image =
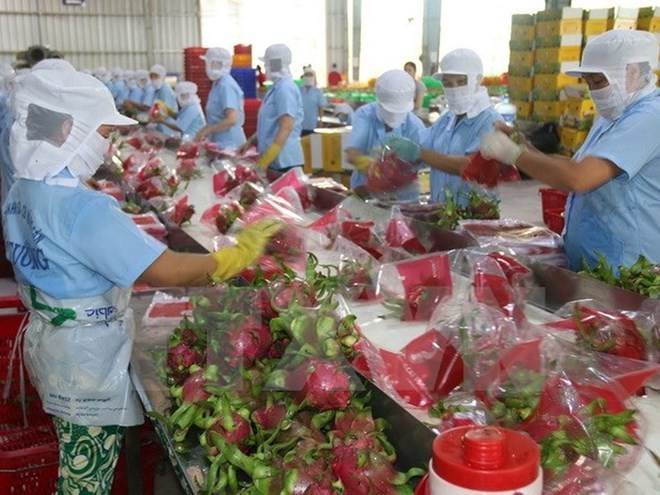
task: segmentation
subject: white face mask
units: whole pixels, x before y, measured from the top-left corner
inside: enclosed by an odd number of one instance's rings
[[[188,94],[183,94],[181,95],[177,95],[177,101],[180,107],[184,107],[191,103],[191,96]]]
[[[389,112],[385,110],[379,105],[377,105],[377,116],[381,122],[382,122],[386,125],[391,129],[395,129],[399,127],[404,121],[406,117],[406,113],[395,113]]]
[[[463,86],[444,88],[445,97],[446,97],[449,110],[456,115],[462,115],[467,113],[474,104],[475,91],[468,85]]]
[[[92,177],[101,165],[109,146],[109,141],[97,132],[93,132],[80,146],[76,154],[67,167],[73,176],[84,182]]]
[[[162,78],[158,78],[154,79],[151,79],[152,87],[153,85],[154,89],[158,90],[162,87],[163,83],[163,82]]]
[[[135,88],[137,85],[136,81],[134,80],[128,80],[126,83],[128,88],[131,89]]]
[[[590,94],[598,113],[604,118],[612,121],[618,119],[621,115],[625,107],[625,100],[620,89],[619,90],[618,84],[614,82],[604,88],[600,89],[590,90]]]
[[[304,77],[303,80],[304,85],[309,87],[314,85],[314,77]]]
[[[148,83],[148,80],[146,79],[140,79],[138,82],[139,87],[141,88],[145,88]]]

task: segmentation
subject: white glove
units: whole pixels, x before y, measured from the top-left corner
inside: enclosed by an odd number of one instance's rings
[[[482,155],[487,158],[491,158],[506,164],[515,166],[515,163],[525,149],[510,139],[507,135],[500,131],[495,130],[488,133],[481,138],[480,149]]]

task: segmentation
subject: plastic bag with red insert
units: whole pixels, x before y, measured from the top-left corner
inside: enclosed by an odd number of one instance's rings
[[[605,309],[602,304],[588,300],[571,302],[560,309],[554,314],[565,318],[559,321],[548,323],[547,326],[556,329],[571,330],[575,332],[577,343],[586,349],[632,359],[643,360],[648,359],[650,347],[649,343],[651,336],[645,336],[637,325],[634,318],[627,315],[621,311],[610,309]]]
[[[235,163],[229,160],[224,159],[214,162],[213,166],[217,171],[213,176],[213,187],[214,193],[218,196],[224,196],[238,186],[246,182],[261,182],[261,179],[255,167],[247,162],[243,162]]]
[[[245,210],[242,219],[247,225],[263,219],[272,218],[279,219],[286,223],[292,224],[303,225],[305,222],[302,212],[284,198],[278,197],[271,194],[260,196],[250,207]]]
[[[190,221],[195,212],[195,208],[194,205],[188,203],[188,195],[186,195],[177,200],[163,211],[162,216],[166,224],[178,227],[185,223]]]
[[[143,166],[138,169],[136,179],[139,183],[153,177],[160,177],[166,175],[167,170],[161,157],[155,156],[150,156],[146,161]]]
[[[620,473],[615,472],[588,458],[582,457],[579,461],[571,465],[564,471],[554,476],[551,480],[544,484],[543,495],[645,495],[644,491],[628,480]]]
[[[343,222],[352,219],[351,213],[340,204],[332,208],[322,216],[307,226],[308,228],[325,234],[332,240],[341,234],[341,226]]]
[[[204,211],[200,218],[200,223],[201,223],[212,228],[221,234],[226,234],[235,221],[240,218],[244,210],[238,202],[229,202],[222,204],[219,203],[211,206]]]
[[[338,266],[338,276],[340,279],[340,291],[343,296],[350,300],[372,300],[377,298],[376,291],[375,282],[372,275],[374,268],[378,265],[378,261],[370,254],[355,244],[340,236],[335,239],[330,250],[340,253],[340,260]]]
[[[176,169],[176,173],[181,178],[179,179],[188,181],[194,178],[201,177],[202,173],[201,169],[198,165],[196,160],[191,158],[181,159]]]
[[[200,153],[199,152],[202,143],[196,142],[186,142],[188,143],[183,143],[178,147],[176,155],[177,159],[193,159],[198,157]]]
[[[487,159],[478,151],[470,157],[467,165],[461,173],[461,179],[467,182],[475,182],[489,188],[497,187],[501,182],[513,182],[520,181],[521,177],[516,167],[499,162],[493,159]]]
[[[366,174],[367,178],[367,189],[372,192],[388,192],[395,191],[411,184],[417,180],[417,170],[413,165],[397,156],[393,154],[385,154],[383,157],[372,162],[369,166]]]
[[[392,247],[400,247],[412,253],[423,254],[427,251],[417,236],[412,230],[403,216],[398,206],[392,207],[392,214],[387,226],[385,236],[385,240],[388,245]]]
[[[295,168],[288,171],[276,180],[270,184],[270,188],[276,195],[285,188],[292,188],[296,193],[299,196],[300,202],[304,210],[308,210],[312,205],[312,190],[309,186],[309,179],[300,168]]]
[[[586,352],[575,345],[547,336],[541,348],[541,366],[534,366],[532,361],[525,362],[510,372],[493,381],[485,394],[485,400],[499,424],[525,431],[542,447],[542,461],[547,481],[563,473],[583,457],[590,458],[609,468],[624,472],[637,463],[643,441],[645,423],[636,410],[628,407],[626,401],[631,393],[620,384],[625,383],[628,388],[635,389],[659,369],[650,364],[598,353]]]
[[[472,262],[472,278],[473,296],[475,301],[497,308],[505,315],[511,318],[518,324],[526,323],[526,317],[522,309],[522,299],[516,291],[511,282],[524,273],[523,267],[512,259],[506,260],[500,255],[477,256]]]
[[[430,319],[432,314],[440,302],[451,297],[453,286],[449,257],[444,254],[433,254],[389,264],[382,265],[378,277],[377,294],[385,296],[383,304],[403,321],[426,321]]]

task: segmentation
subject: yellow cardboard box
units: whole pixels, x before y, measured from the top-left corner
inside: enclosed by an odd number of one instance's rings
[[[548,37],[582,33],[582,18],[577,18],[575,19],[566,19],[550,21],[543,21],[536,24],[536,37]]]
[[[541,74],[551,74],[555,75],[559,74],[564,73],[568,70],[578,67],[580,63],[577,59],[576,61],[560,62],[548,62],[536,61],[534,65],[534,73],[538,75]]]
[[[606,8],[585,10],[583,18],[588,20],[599,19],[603,19],[614,18],[615,14],[614,6],[610,8]]]
[[[560,140],[560,144],[564,147],[571,150],[575,150],[584,143],[588,133],[588,131],[584,130],[578,130],[573,128],[561,126],[559,129]]]
[[[515,105],[517,110],[516,115],[517,119],[530,119],[532,115],[533,111],[533,103],[529,101],[518,101],[510,100]]]
[[[322,167],[325,172],[338,172],[342,171],[342,150],[341,146],[342,140],[342,132],[325,132],[321,134],[322,154]]]
[[[548,121],[558,121],[563,112],[564,105],[564,101],[534,101],[533,110],[534,108],[534,118],[544,119],[548,119]]]
[[[579,61],[582,47],[578,45],[579,46],[567,46],[556,48],[540,48],[535,50],[534,56],[534,60],[541,62],[556,62],[575,61]]]
[[[564,74],[541,74],[534,76],[534,89],[547,90],[560,90],[565,86],[571,84],[575,84],[578,82],[578,78],[568,76]]]
[[[549,9],[537,12],[536,17],[537,23],[541,21],[549,21],[565,19],[582,19],[584,11],[582,8],[578,8],[564,7],[565,8]]]
[[[584,36],[598,35],[603,33],[610,29],[609,25],[613,23],[613,19],[589,19],[583,22],[583,32]]]
[[[512,25],[533,25],[535,22],[535,16],[532,14],[513,14],[512,17]]]
[[[637,27],[637,19],[619,18],[615,18],[612,25],[611,29],[630,30],[635,30]]]
[[[518,40],[534,40],[536,31],[534,24],[528,25],[512,24],[510,38]]]
[[[534,51],[511,51],[509,65],[514,66],[526,67],[531,69],[533,67],[534,57]]]
[[[312,164],[311,141],[310,135],[307,135],[301,138],[301,144],[303,151],[304,158],[304,162],[303,171],[307,174],[311,174],[313,170]]]
[[[533,65],[528,66],[524,66],[520,65],[510,64],[508,67],[508,71],[509,76],[522,77],[531,77],[533,73]]]
[[[584,119],[588,117],[593,117],[595,110],[594,102],[590,99],[568,98],[565,104],[565,108],[564,112],[568,115],[574,117],[578,119]]]
[[[651,32],[656,33],[660,32],[660,16],[656,17],[638,19],[637,25],[637,29],[644,30]]]
[[[512,89],[509,85],[508,90],[508,94],[511,100],[527,102],[532,100],[532,90],[528,91]]]
[[[529,77],[509,77],[508,86],[510,91],[526,92],[530,92],[533,87],[533,78]]]

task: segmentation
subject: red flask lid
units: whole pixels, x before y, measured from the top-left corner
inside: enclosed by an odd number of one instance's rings
[[[527,486],[534,482],[539,473],[540,455],[539,447],[529,436],[524,433],[498,427],[465,426],[451,429],[436,437],[433,444],[433,469],[439,477],[457,486],[471,490],[494,491],[513,490]]]

